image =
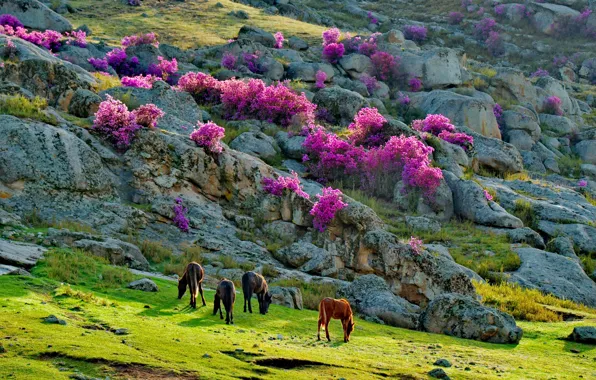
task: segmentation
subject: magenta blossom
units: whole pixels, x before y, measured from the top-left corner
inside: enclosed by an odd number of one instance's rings
[[[319,89],[325,88],[325,82],[327,78],[327,74],[323,71],[322,70],[318,70],[315,75],[316,82],[315,86]]]
[[[579,182],[578,180],[577,186],[580,187],[587,187],[588,183],[586,180],[580,180]]]
[[[493,201],[493,197],[487,190],[483,190],[484,195],[486,200],[490,202],[491,201]]]
[[[125,76],[121,78],[121,82],[123,86],[130,87],[142,88],[151,89],[155,81],[160,78],[150,75],[139,75],[131,77]]]
[[[107,99],[100,103],[98,110],[95,115],[93,129],[103,135],[111,141],[117,146],[121,148],[125,148],[129,146],[138,130],[143,127],[137,123],[135,114],[129,111],[126,105],[118,100],[114,99],[108,94]]]
[[[336,64],[343,56],[345,52],[345,48],[343,44],[339,43],[331,43],[324,46],[322,54],[324,59],[330,63]]]
[[[408,84],[411,92],[417,92],[421,90],[422,88],[422,82],[419,78],[415,77],[413,77],[409,80]]]
[[[222,145],[220,143],[221,139],[225,136],[225,129],[212,122],[210,122],[203,124],[199,122],[199,128],[193,131],[190,135],[190,139],[194,141],[198,146],[203,147],[213,153],[221,153],[223,149]]]
[[[263,178],[262,182],[263,186],[263,190],[268,193],[276,196],[281,197],[286,189],[297,194],[299,196],[306,199],[310,199],[310,195],[304,192],[297,173],[292,171],[290,177],[279,176],[277,179],[267,177]]]
[[[186,215],[187,213],[187,208],[183,206],[183,202],[181,198],[176,198],[175,203],[173,207],[174,216],[173,221],[176,226],[183,232],[188,233],[189,231],[189,221]]]
[[[222,67],[223,67],[229,70],[234,70],[236,67],[237,61],[237,57],[231,53],[230,52],[226,52],[223,56],[221,62]]]
[[[279,31],[274,34],[275,41],[276,41],[274,46],[276,49],[280,49],[283,47],[284,39],[283,33]]]
[[[322,33],[323,41],[323,46],[329,45],[330,44],[334,44],[338,43],[341,35],[341,31],[336,28],[332,28],[327,30]]]
[[[336,212],[348,206],[348,203],[343,202],[341,190],[328,187],[322,189],[322,194],[317,194],[318,201],[313,206],[310,213],[314,218],[313,223],[315,228],[320,232],[324,232],[335,216]]]
[[[413,251],[416,255],[420,255],[422,253],[423,249],[423,241],[413,236],[411,236],[411,238],[408,244]]]
[[[150,128],[155,128],[157,124],[158,119],[162,118],[165,115],[163,111],[154,104],[144,104],[132,112],[136,118],[136,123],[142,126]]]

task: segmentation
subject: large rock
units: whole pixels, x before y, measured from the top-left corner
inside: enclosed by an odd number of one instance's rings
[[[581,267],[578,263],[563,256],[557,254],[539,250],[534,248],[519,248],[515,249],[521,260],[521,265],[519,269],[511,274],[509,281],[517,283],[521,286],[534,289],[538,289],[543,292],[552,294],[562,299],[567,299],[593,307],[596,307],[596,284],[586,275]]]
[[[111,264],[118,265],[125,265],[131,268],[141,270],[149,270],[149,264],[147,260],[142,254],[140,250],[135,245],[121,241],[117,239],[108,238],[103,241],[86,239],[82,239],[74,242],[73,246],[77,248],[82,249],[100,257],[107,259]]]
[[[73,115],[82,118],[86,118],[93,115],[98,111],[99,105],[102,101],[101,97],[95,93],[89,90],[83,89],[77,89],[74,94],[69,106],[68,112]]]
[[[477,159],[479,166],[500,173],[517,173],[523,171],[523,160],[521,155],[517,148],[511,144],[507,143],[495,138],[486,137],[467,128],[460,127],[461,131],[472,135],[474,139],[474,147],[476,154],[475,158]]]
[[[570,97],[562,83],[551,77],[540,77],[536,83],[536,87],[542,92],[542,102],[538,104],[538,108],[544,111],[545,101],[546,97],[551,96],[557,96],[561,101],[561,108],[566,115],[574,115],[582,113],[576,100]]]
[[[62,33],[73,29],[72,25],[69,21],[40,2],[36,0],[0,0],[0,14],[11,14],[15,16],[22,22],[25,27],[41,30],[51,29]]]
[[[412,329],[417,329],[420,308],[393,294],[386,282],[381,278],[372,274],[359,277],[352,283],[338,290],[338,296],[348,299],[351,305],[357,312],[369,317],[377,318],[387,324],[393,326]]]
[[[503,123],[506,130],[505,137],[506,141],[517,147],[520,150],[531,150],[531,149],[535,142],[539,141],[541,134],[541,129],[535,114],[526,108],[521,107],[517,107],[517,109],[503,112]],[[519,137],[521,133],[528,136],[528,143],[524,145],[524,139]]]
[[[568,137],[574,134],[579,131],[578,127],[573,121],[566,117],[562,116],[547,114],[539,114],[540,122],[551,135],[557,137]]]
[[[582,160],[583,161],[589,164],[596,164],[596,140],[584,140],[575,145],[574,148],[575,151]]]
[[[30,276],[30,273],[25,270],[25,269],[9,265],[1,264],[0,265],[0,276],[5,275],[19,275]]]
[[[0,72],[0,81],[9,81],[29,91],[34,95],[48,99],[48,103],[61,109],[66,112],[72,97],[78,88],[89,89],[96,83],[95,79],[86,71],[80,67],[55,57],[50,51],[18,38],[12,39],[17,51],[15,64],[6,65]],[[5,36],[0,35],[0,45],[5,46],[7,41]]]
[[[533,20],[535,28],[543,33],[551,35],[555,33],[556,29],[555,27],[556,23],[564,18],[569,18],[578,16],[580,13],[577,11],[564,5],[555,4],[549,3],[531,2],[533,12],[534,10]]]
[[[590,326],[577,326],[579,327],[574,327],[573,331],[568,338],[569,340],[574,341],[579,343],[592,344],[596,344],[596,327]]]
[[[429,332],[449,335],[462,338],[478,340],[493,343],[517,344],[523,336],[523,330],[516,326],[515,320],[509,315],[495,309],[484,306],[474,299],[460,294],[441,294],[433,300],[421,315],[420,321],[422,329]]]
[[[316,82],[316,73],[319,71],[323,71],[327,76],[326,81],[330,81],[333,79],[334,73],[333,67],[331,65],[324,63],[293,62],[288,66],[286,74],[286,79],[299,80],[312,83]]]
[[[460,62],[454,50],[443,48],[426,51],[422,56],[423,62],[423,78],[422,76],[423,85],[428,89],[433,89],[459,85],[462,83],[462,78]]]
[[[133,289],[142,291],[147,292],[156,292],[159,290],[157,284],[152,280],[148,278],[144,278],[132,282],[127,285],[127,287]]]
[[[460,179],[451,173],[445,171],[445,178],[453,193],[455,215],[474,222],[475,223],[487,226],[507,228],[519,228],[523,227],[523,222],[518,218],[510,214],[497,203],[492,201],[487,201],[482,188],[476,182]]]
[[[505,68],[501,68],[497,71],[497,75],[491,79],[491,83],[495,88],[493,93],[493,97],[521,104],[529,103],[533,106],[537,106],[537,91],[533,85],[525,76],[521,71],[515,69]]]
[[[347,126],[352,122],[354,117],[361,108],[368,106],[366,99],[359,94],[336,86],[333,86],[322,89],[315,94],[313,101],[320,108],[326,109],[335,119],[340,125]]]
[[[302,160],[305,151],[302,145],[307,137],[298,135],[296,136],[290,136],[286,131],[280,131],[275,135],[275,139],[285,156],[298,160]]]
[[[101,157],[79,138],[65,130],[41,123],[25,121],[12,116],[0,115],[0,182],[6,184],[21,183],[25,191],[35,189],[43,191],[56,190],[68,191],[80,194],[86,193],[91,194],[111,193],[113,189],[113,174],[103,165]]]
[[[241,151],[264,160],[270,160],[276,157],[279,151],[279,148],[275,140],[271,137],[261,132],[244,132],[236,138],[230,143],[230,148]]]
[[[561,236],[565,236],[572,240],[575,245],[584,253],[591,253],[596,252],[596,228],[589,225],[569,222],[569,224],[557,224],[557,223],[545,220],[541,220],[538,224],[539,231],[551,237]]]
[[[370,58],[364,55],[360,54],[348,54],[341,58],[339,62],[340,66],[346,71],[351,78],[356,79],[360,78],[364,74],[372,74],[373,68],[372,62]]]
[[[203,113],[189,93],[185,92],[172,90],[168,84],[161,81],[154,82],[153,89],[134,88],[128,87],[115,87],[99,94],[103,97],[108,94],[115,98],[120,99],[127,98],[127,104],[131,104],[137,106],[150,103],[154,104],[164,112],[165,116],[158,121],[158,127],[169,131],[178,133],[182,135],[188,135],[197,124],[198,122],[202,122]]]
[[[310,243],[304,242],[298,242],[279,250],[274,254],[275,258],[279,260],[283,263],[292,267],[311,274],[324,275],[329,275],[337,272],[337,270],[329,252]]]
[[[293,287],[285,287],[273,286],[269,288],[269,290],[272,296],[272,303],[283,306],[293,309],[303,310],[303,301],[301,292],[299,288]]]
[[[244,25],[239,31],[238,35],[238,39],[246,39],[255,42],[259,43],[267,47],[272,48],[276,42],[274,37],[272,34],[254,26]]]
[[[492,110],[494,104],[478,98],[462,95],[449,91],[434,91],[427,93],[418,93],[411,96],[412,104],[419,108],[428,114],[441,114],[449,118],[455,126],[465,126],[472,130],[485,136],[500,139],[501,135],[497,121]]]
[[[41,259],[43,255],[47,250],[43,247],[37,245],[31,244],[7,241],[7,240],[0,239],[0,264],[4,264],[12,266],[20,267],[29,269],[36,265],[37,261]]]

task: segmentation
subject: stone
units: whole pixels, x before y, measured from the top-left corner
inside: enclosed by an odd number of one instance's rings
[[[460,62],[454,50],[445,48],[440,48],[424,52],[422,56],[423,62],[423,73],[422,80],[423,84],[426,89],[434,89],[460,85],[462,82],[462,78]]]
[[[148,278],[144,278],[132,282],[127,285],[127,287],[133,289],[142,291],[147,292],[156,292],[159,290],[157,284],[152,280]]]
[[[14,275],[31,276],[31,274],[25,270],[21,268],[9,265],[1,264],[0,265],[0,276],[5,275]]]
[[[346,298],[355,311],[366,316],[378,319],[391,326],[413,329],[418,329],[418,319],[420,311],[419,307],[393,294],[386,282],[382,278],[372,274],[368,274],[357,278],[354,282],[338,290],[338,297]]]
[[[269,290],[272,296],[272,303],[294,309],[303,310],[303,304],[302,295],[300,289],[295,287],[285,287],[273,286],[269,288]]]
[[[566,299],[592,307],[596,306],[596,284],[584,272],[581,266],[575,261],[554,253],[543,251],[533,248],[517,248],[513,250],[520,256],[521,264],[520,268],[510,274],[509,281],[516,283],[523,287],[540,290],[545,293],[550,293],[561,299]]]
[[[230,144],[230,148],[246,153],[264,160],[269,160],[273,159],[278,155],[279,147],[273,138],[261,132],[244,132],[233,140]]]
[[[262,44],[263,45],[270,48],[273,48],[276,42],[274,37],[272,34],[254,26],[244,25],[239,31],[238,35],[238,39],[245,39]]]
[[[76,240],[73,245],[74,247],[85,250],[97,256],[105,258],[111,263],[115,265],[125,265],[134,269],[145,270],[149,270],[149,264],[147,260],[142,254],[139,248],[132,244],[118,240],[118,239],[107,238],[103,241],[87,239]]]
[[[365,55],[361,54],[353,53],[355,54],[349,54],[342,57],[339,62],[340,66],[345,70],[352,79],[358,79],[364,74],[370,75],[373,71],[373,67],[371,59]]]
[[[288,222],[278,220],[267,223],[262,227],[268,238],[273,239],[277,239],[286,242],[290,242],[294,241],[297,237],[298,233],[298,228],[295,224]]]
[[[77,89],[74,94],[70,103],[69,106],[68,112],[73,115],[82,118],[86,118],[93,115],[98,111],[99,105],[102,101],[101,97],[89,90],[83,89]]]
[[[369,105],[367,100],[361,95],[355,92],[335,86],[331,86],[320,90],[315,95],[313,101],[320,108],[324,108],[334,117],[337,122],[343,126],[347,126],[352,122],[354,117],[360,109]]]
[[[533,247],[540,249],[544,249],[546,246],[544,240],[540,234],[528,227],[506,230],[506,233],[511,243],[518,243],[527,244]]]
[[[445,380],[449,380],[450,378],[443,369],[439,368],[436,368],[428,372],[428,375],[433,378],[441,379]]]
[[[29,269],[36,265],[37,261],[41,259],[47,250],[46,248],[32,244],[16,242],[0,239],[0,264],[2,264]]]
[[[441,231],[441,227],[440,223],[435,220],[426,217],[422,217],[406,216],[406,225],[411,229],[415,231],[420,231],[429,232],[434,234]]]
[[[596,140],[585,140],[580,142],[574,146],[574,150],[578,155],[585,163],[595,165],[596,163]]]
[[[4,210],[0,209],[0,226],[10,226],[15,227],[22,226],[21,222],[21,218],[17,215],[12,213],[10,213]]]
[[[285,156],[301,161],[305,151],[302,145],[307,137],[298,135],[290,137],[288,133],[284,131],[280,131],[275,135],[275,139],[281,150]]]
[[[559,137],[563,137],[572,135],[580,130],[579,129],[578,126],[570,119],[564,116],[553,115],[549,114],[540,114],[540,122],[544,127],[552,136]]]
[[[451,362],[449,360],[445,359],[438,359],[432,364],[436,366],[448,368],[452,366]]]
[[[587,253],[591,253],[596,252],[596,228],[589,225],[574,223],[559,224],[546,220],[541,220],[538,224],[538,230],[543,233],[552,237],[561,236],[566,236],[579,248],[580,252]]]
[[[596,327],[590,326],[577,326],[579,327],[574,327],[573,332],[569,335],[568,340],[580,343],[596,345]]]
[[[531,82],[525,77],[524,73],[519,70],[510,68],[499,68],[497,71],[497,75],[491,79],[491,83],[495,88],[493,95],[493,97],[510,101],[514,103],[523,104],[529,103],[532,107],[536,106],[538,101],[537,96],[537,91]]]
[[[286,79],[298,80],[306,82],[312,83],[316,82],[316,73],[319,71],[323,71],[327,76],[326,81],[331,81],[334,76],[334,71],[332,66],[328,64],[324,63],[295,62],[294,62],[292,62],[288,67],[286,73]]]
[[[548,250],[550,251],[569,258],[579,263],[580,263],[580,259],[576,254],[573,245],[572,241],[567,237],[563,236],[558,236],[560,237],[556,237],[548,242]]]
[[[118,328],[113,331],[114,334],[117,335],[121,336],[124,335],[129,335],[129,330],[126,328]]]
[[[274,253],[274,257],[283,263],[292,267],[311,274],[316,274],[320,275],[324,272],[328,274],[336,271],[333,260],[332,261],[329,252],[310,243],[301,241],[290,245],[281,249]]]
[[[50,29],[61,33],[73,30],[72,24],[69,21],[52,10],[42,3],[36,0],[0,0],[0,14],[11,14],[15,16],[22,22],[25,27],[40,30]]]
[[[544,112],[545,104],[545,98],[549,96],[557,96],[561,101],[561,107],[565,115],[573,115],[580,114],[579,106],[576,100],[572,99],[562,83],[551,77],[540,77],[536,83],[536,86],[541,94],[542,102],[539,103],[537,108],[542,112]]]
[[[531,8],[535,13],[533,16],[533,24],[536,29],[545,34],[551,35],[555,33],[555,28],[553,27],[556,22],[566,17],[575,17],[581,14],[577,11],[564,5],[549,3],[531,2]]]
[[[511,144],[507,143],[495,138],[486,137],[467,128],[463,127],[458,127],[462,131],[474,137],[474,148],[476,153],[475,157],[479,166],[500,173],[519,173],[524,169],[522,156],[516,147]]]
[[[52,324],[56,324],[65,325],[67,324],[66,321],[62,320],[58,318],[54,315],[49,315],[49,316],[44,318],[43,320],[45,323]]]
[[[300,38],[295,36],[291,36],[288,40],[289,46],[291,49],[298,50],[307,50],[309,46],[307,42],[304,40]]]
[[[483,305],[472,297],[454,293],[444,293],[432,300],[420,317],[421,328],[425,331],[493,343],[518,344],[523,334],[522,329],[516,326],[514,319],[510,315]]]
[[[474,222],[475,223],[487,226],[506,228],[524,228],[522,220],[510,214],[497,203],[491,201],[487,201],[482,188],[476,182],[459,179],[451,173],[445,172],[445,178],[453,193],[455,215]]]

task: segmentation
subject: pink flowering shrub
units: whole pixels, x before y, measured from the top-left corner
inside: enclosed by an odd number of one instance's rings
[[[422,82],[419,78],[415,77],[412,77],[408,82],[409,87],[411,92],[417,92],[421,90],[422,88]]]
[[[504,42],[500,34],[495,31],[490,31],[488,37],[485,42],[490,55],[494,57],[499,57],[505,54],[505,47]]]
[[[343,202],[341,190],[328,187],[322,188],[322,194],[317,194],[318,201],[313,206],[310,212],[310,214],[314,217],[313,222],[314,227],[320,232],[324,232],[335,217],[336,212],[348,206],[348,203]]]
[[[586,180],[580,180],[579,182],[578,180],[577,186],[580,187],[587,187],[588,183]]]
[[[370,96],[371,95],[375,92],[375,90],[379,88],[379,85],[377,80],[376,77],[365,74],[363,74],[360,78],[359,80],[365,85]]]
[[[474,30],[474,34],[478,40],[485,40],[489,38],[490,32],[494,31],[497,23],[494,19],[490,18],[484,18],[478,22],[475,26]]]
[[[163,78],[165,80],[167,80],[173,76],[178,70],[178,64],[176,58],[174,58],[170,61],[166,60],[162,56],[158,56],[158,64],[151,64],[148,69],[148,74]]]
[[[105,58],[107,61],[108,65],[112,67],[119,75],[123,75],[128,76],[136,74],[139,61],[137,57],[133,57],[129,58],[126,53],[123,49],[116,48],[106,54]]]
[[[530,77],[532,78],[543,77],[549,76],[550,74],[548,71],[542,68],[538,68],[534,73],[532,73]]]
[[[283,47],[284,39],[283,33],[279,31],[274,34],[275,41],[276,41],[274,46],[276,49],[280,49]]]
[[[104,72],[108,70],[109,66],[109,65],[106,58],[101,59],[92,57],[88,59],[88,61],[96,70]]]
[[[422,253],[423,249],[423,241],[413,236],[411,236],[411,238],[408,244],[412,250],[416,255],[420,255]]]
[[[544,102],[544,106],[543,106],[545,114],[546,113],[550,113],[550,114],[562,116],[564,113],[561,106],[562,106],[562,102],[560,98],[556,96],[549,96]]]
[[[483,192],[486,200],[490,202],[491,201],[493,201],[493,197],[488,191],[484,189]]]
[[[194,141],[198,146],[206,148],[209,151],[213,153],[222,153],[223,147],[220,142],[225,135],[225,129],[212,122],[208,122],[203,124],[199,122],[199,128],[193,131],[190,135],[190,139]]]
[[[388,53],[380,51],[372,55],[371,58],[373,69],[374,76],[383,81],[395,80],[398,75],[398,71],[400,63],[400,58],[392,55]]]
[[[374,146],[384,142],[383,137],[380,133],[382,131],[384,124],[388,121],[378,112],[377,108],[370,108],[366,107],[361,109],[355,117],[354,122],[349,125],[348,128],[351,132],[349,138],[356,145],[365,145]]]
[[[257,51],[253,53],[243,53],[242,56],[243,61],[250,71],[256,74],[262,74],[267,71],[267,68],[262,64],[261,59],[261,52]]]
[[[453,25],[457,25],[462,23],[461,22],[464,20],[464,16],[463,13],[459,12],[450,12],[448,16],[448,20],[449,24]]]
[[[183,232],[188,233],[189,231],[189,221],[186,215],[187,213],[187,208],[183,204],[182,198],[176,198],[175,203],[173,207],[174,216],[173,221],[176,226]]]
[[[125,76],[121,78],[121,82],[123,86],[130,87],[142,88],[151,89],[155,81],[160,79],[156,77],[151,75],[140,75],[131,77]]]
[[[473,137],[464,133],[454,132],[442,131],[438,136],[439,138],[452,144],[457,145],[463,148],[465,150],[470,152],[473,147]]]
[[[422,132],[426,132],[438,137],[443,140],[453,144],[461,146],[465,151],[471,151],[473,147],[473,137],[463,133],[456,132],[455,126],[451,124],[450,120],[445,116],[438,114],[430,114],[423,120],[414,120],[412,123],[412,128]]]
[[[8,26],[14,29],[24,26],[17,17],[14,16],[10,14],[4,14],[0,15],[0,25],[4,26]]]
[[[327,46],[326,45],[338,43],[341,35],[341,31],[336,28],[332,28],[327,30],[322,33],[323,42],[323,46]]]
[[[28,32],[25,28],[18,26],[15,28],[9,25],[0,25],[0,33],[9,36],[14,36],[39,46],[46,48],[46,49],[56,51],[61,45],[63,38],[62,34],[53,30],[47,30],[43,32],[35,31]]]
[[[214,78],[211,75],[199,72],[189,72],[180,77],[177,85],[173,88],[178,91],[184,91],[190,93],[198,103],[212,103],[218,101],[220,96],[219,82]]]
[[[141,106],[132,112],[135,115],[136,123],[144,127],[151,128],[155,128],[157,124],[158,119],[162,118],[165,115],[163,111],[154,104],[146,104]]]
[[[135,46],[144,45],[152,45],[159,48],[159,44],[156,33],[148,33],[146,34],[141,34],[137,35],[127,36],[122,39],[121,43],[123,47]]]
[[[231,53],[230,52],[226,52],[222,57],[221,63],[222,67],[223,67],[229,70],[234,70],[236,67],[237,61],[237,57]]]
[[[357,49],[359,53],[370,57],[371,56],[377,52],[378,48],[377,43],[377,39],[380,35],[380,33],[373,33],[370,37],[364,40],[360,40],[360,42]]]
[[[263,190],[268,193],[276,196],[281,197],[286,189],[297,194],[299,196],[306,199],[310,199],[309,194],[305,193],[302,188],[300,180],[296,172],[292,171],[290,177],[279,176],[277,179],[266,177],[262,179]]]
[[[129,146],[133,139],[136,133],[142,126],[137,123],[135,114],[129,111],[127,106],[123,103],[107,94],[107,99],[100,103],[98,110],[95,115],[93,129],[107,138],[119,148],[125,148]]]
[[[327,74],[323,71],[322,70],[318,70],[315,75],[316,84],[315,82],[315,84],[316,88],[320,89],[325,88],[325,82],[327,78]]]
[[[427,29],[425,26],[417,25],[409,25],[404,27],[404,37],[409,40],[411,40],[417,42],[421,42],[427,39]]]
[[[75,46],[83,48],[87,48],[86,32],[81,30],[82,31],[77,31],[67,32],[63,35],[66,39],[66,44]]]
[[[493,107],[493,113],[495,117],[500,128],[504,127],[503,126],[504,121],[503,120],[503,110],[501,106],[497,103],[495,103],[495,105]]]
[[[503,17],[505,14],[505,10],[506,12],[505,6],[501,4],[497,4],[493,9],[496,16]]]
[[[345,46],[341,43],[331,43],[324,46],[322,54],[324,59],[330,63],[335,64],[342,58],[345,52]]]

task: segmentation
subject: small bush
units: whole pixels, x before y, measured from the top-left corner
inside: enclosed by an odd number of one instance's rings
[[[47,107],[47,100],[36,96],[32,101],[21,95],[14,96],[0,96],[0,114],[6,114],[15,116],[21,118],[28,118],[44,122],[50,124],[55,125],[59,124],[54,117],[43,112]]]
[[[562,174],[568,177],[579,178],[581,174],[581,168],[582,160],[577,156],[564,155],[558,159],[558,165],[560,169]]]
[[[274,278],[278,276],[279,274],[278,270],[273,265],[269,264],[265,264],[262,268],[261,273],[264,277],[269,278]]]
[[[189,262],[196,262],[202,265],[209,263],[203,256],[203,251],[201,247],[197,246],[190,246],[186,245],[182,247],[182,254],[178,255],[172,255],[169,261],[166,262],[163,269],[163,273],[167,275],[171,275],[176,274],[182,276]]]
[[[525,226],[535,229],[538,219],[533,208],[533,206],[528,200],[520,199],[516,199],[513,213],[515,216],[522,220]]]
[[[120,79],[116,76],[107,75],[107,74],[99,72],[94,72],[96,73],[92,73],[93,77],[95,78],[97,83],[93,87],[94,91],[99,93],[99,92],[107,90],[111,88],[118,87],[122,86]]]
[[[163,243],[154,241],[147,240],[143,240],[140,244],[141,251],[147,260],[152,263],[158,264],[172,258],[173,254],[172,250],[163,245]]]
[[[302,295],[304,308],[312,310],[318,310],[318,305],[322,299],[327,297],[336,298],[337,288],[333,283],[316,283],[312,282],[308,283],[297,279],[289,279],[275,282],[271,284],[272,286],[293,287],[300,288]]]
[[[219,260],[220,260],[223,265],[224,270],[225,269],[235,269],[240,267],[240,264],[231,256],[220,256]]]

